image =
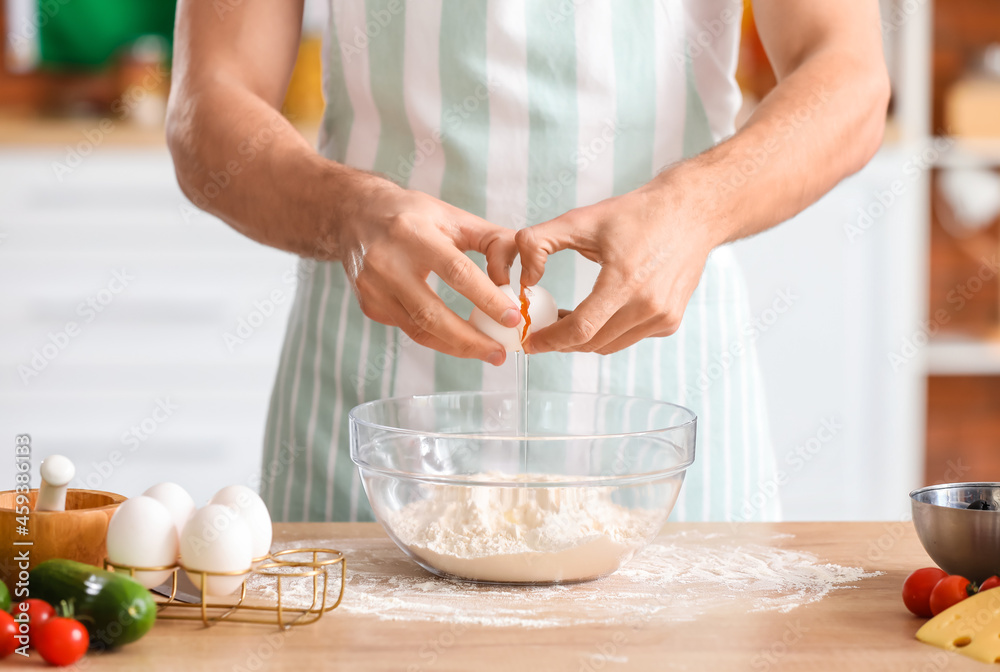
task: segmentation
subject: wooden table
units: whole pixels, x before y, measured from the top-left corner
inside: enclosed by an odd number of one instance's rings
[[[899,588],[909,571],[931,564],[916,538],[911,523],[669,524],[662,535],[690,534],[814,553],[820,561],[884,572],[784,613],[776,611],[752,612],[746,598],[737,595],[724,611],[690,621],[536,628],[465,626],[460,628],[441,622],[390,621],[337,609],[313,624],[282,633],[275,628],[228,623],[204,630],[199,624],[163,620],[143,639],[116,652],[88,655],[80,669],[218,671],[292,670],[299,672],[322,669],[427,671],[499,669],[527,672],[538,670],[867,670],[917,672],[989,669],[982,664],[917,642],[913,635],[923,621],[911,616],[902,605]],[[341,539],[349,549],[351,539],[377,544],[384,534],[376,524],[310,524],[276,525],[276,542],[300,539]],[[39,669],[41,662],[35,653],[28,663],[14,656],[3,662],[10,669]]]

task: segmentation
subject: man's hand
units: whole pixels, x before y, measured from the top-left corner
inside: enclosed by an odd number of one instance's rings
[[[573,249],[603,266],[593,292],[578,307],[557,323],[530,336],[526,345],[528,352],[576,351],[616,352],[646,337],[670,335],[679,327],[685,307],[697,285],[709,251],[717,245],[758,233],[795,215],[831,189],[839,180],[863,167],[880,146],[890,90],[882,53],[876,0],[843,0],[837,3],[811,3],[792,0],[756,0],[753,4],[761,38],[779,82],[734,136],[699,155],[669,168],[639,190],[591,206],[575,209],[555,219],[517,232],[516,247],[522,258],[522,284],[531,285],[540,281],[547,256],[561,249]],[[713,58],[708,50],[700,58]]]
[[[321,157],[278,111],[294,65],[302,22],[303,0],[268,0],[233,5],[221,14],[215,4],[201,0],[179,0],[167,135],[181,189],[197,204],[256,241],[306,257],[343,262],[365,314],[378,321],[399,327],[418,343],[455,356],[477,358],[499,365],[506,358],[504,349],[449,310],[427,284],[428,273],[435,272],[450,286],[502,324],[514,326],[519,322],[518,306],[513,305],[463,252],[476,249],[492,260],[497,254],[497,242],[505,237],[512,246],[512,233],[426,195],[401,189],[386,179]],[[227,177],[223,187],[217,182],[218,174]]]
[[[337,257],[341,259],[364,314],[373,320],[400,328],[417,343],[441,352],[459,357],[481,359],[493,365],[501,365],[507,356],[503,348],[449,309],[427,284],[428,275],[433,271],[450,287],[467,298],[497,322],[509,327],[517,326],[521,318],[518,306],[512,303],[463,251],[474,250],[486,255],[491,276],[497,277],[504,260],[498,255],[512,244],[513,232],[484,220],[421,192],[405,190],[379,177],[368,176],[357,188],[357,203],[351,216],[345,217],[339,230]]]
[[[522,266],[521,283],[530,286],[541,280],[547,256],[561,250],[572,249],[602,266],[592,293],[574,310],[554,324],[531,335],[525,344],[527,352],[570,351],[613,353],[648,337],[669,336],[678,329],[687,304],[699,282],[707,256],[714,244],[702,213],[692,211],[676,189],[653,183],[641,189],[585,207],[574,209],[557,218],[519,231],[515,237],[516,251],[520,254]]]

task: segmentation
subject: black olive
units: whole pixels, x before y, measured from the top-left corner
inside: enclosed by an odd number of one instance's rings
[[[966,507],[967,509],[976,510],[993,510],[996,508],[992,503],[982,499],[980,499],[973,502]]]

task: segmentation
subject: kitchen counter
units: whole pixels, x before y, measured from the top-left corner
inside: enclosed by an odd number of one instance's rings
[[[644,619],[552,627],[503,627],[424,620],[389,620],[345,608],[357,587],[348,586],[344,604],[313,624],[282,633],[275,627],[223,623],[207,630],[196,623],[161,620],[143,640],[111,653],[90,654],[79,668],[91,670],[183,670],[187,672],[229,670],[441,670],[511,669],[517,672],[539,670],[830,670],[924,672],[989,669],[982,664],[918,642],[913,635],[924,620],[910,616],[900,598],[901,583],[911,570],[931,564],[908,521],[883,523],[667,524],[657,542],[683,550],[684,544],[722,544],[731,549],[754,549],[800,559],[803,552],[820,568],[826,563],[861,568],[872,575],[838,586],[815,601],[762,610],[752,593],[717,586],[714,592],[724,596],[723,607],[683,620]],[[432,589],[438,581],[401,557],[376,524],[276,524],[276,545],[303,540],[339,540],[346,551],[349,583],[353,548],[378,548],[383,555],[396,556],[403,573],[412,574],[418,588]],[[568,619],[586,596],[591,605],[602,597],[600,581],[560,588],[558,601],[545,603],[548,609],[565,610]],[[8,669],[39,669],[41,662],[35,653],[28,663],[15,656],[3,661]],[[528,600],[533,588],[520,588]],[[354,559],[371,558],[357,551]]]
[[[142,127],[115,116],[50,118],[34,116],[13,115],[0,112],[0,147],[53,147],[67,150],[82,144],[87,156],[93,151],[109,147],[131,148],[166,147],[165,132],[162,127]],[[305,138],[315,145],[319,129],[319,121],[296,124],[296,127]]]

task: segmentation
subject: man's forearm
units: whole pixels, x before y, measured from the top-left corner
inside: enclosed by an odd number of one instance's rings
[[[712,239],[718,245],[757,233],[786,220],[805,209],[844,178],[863,167],[880,146],[888,97],[888,83],[883,69],[859,62],[842,53],[831,50],[813,55],[783,81],[759,105],[746,125],[729,139],[698,156],[670,168],[656,177],[651,185],[681,190],[691,211],[704,213],[706,224],[713,226]]]
[[[320,157],[289,121],[267,103],[239,85],[218,81],[198,87],[198,92],[176,91],[171,106],[167,129],[168,140],[181,189],[195,205],[223,219],[235,229],[258,242],[304,256],[325,259],[339,259],[338,221],[348,215],[369,182],[381,179]]]

